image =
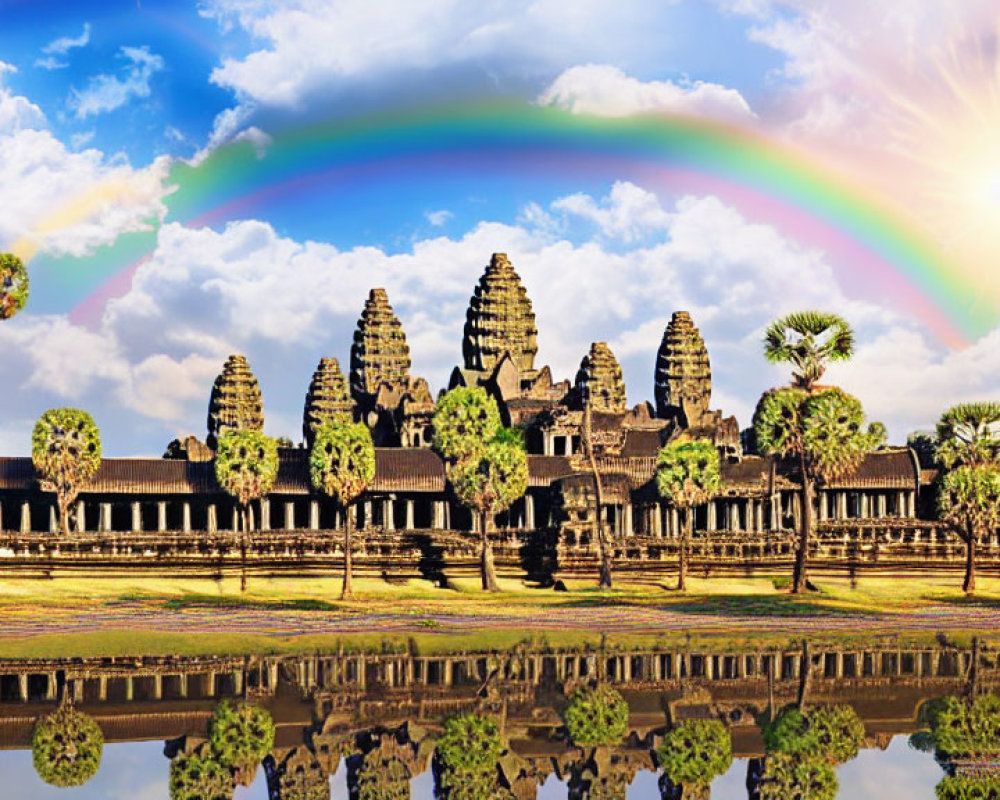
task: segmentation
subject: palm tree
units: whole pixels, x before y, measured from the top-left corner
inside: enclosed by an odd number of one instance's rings
[[[694,526],[694,508],[711,500],[721,487],[721,474],[719,453],[711,442],[677,440],[664,446],[658,453],[656,481],[660,495],[677,507],[685,510],[685,518],[682,532],[679,558],[678,591],[686,589],[687,553]]]
[[[228,429],[218,436],[214,467],[216,479],[222,489],[236,499],[239,510],[242,566],[241,575],[241,591],[246,591],[246,557],[250,525],[248,511],[250,502],[261,498],[269,493],[277,477],[278,463],[277,442],[259,431],[248,429]]]
[[[526,492],[528,477],[527,458],[520,437],[504,428],[485,448],[452,465],[449,477],[456,495],[461,502],[479,514],[481,583],[483,591],[499,591],[490,538],[490,524],[496,514],[507,508]]]
[[[335,499],[344,510],[345,522],[344,545],[344,569],[341,599],[353,599],[352,577],[352,556],[354,520],[352,514],[352,505],[361,495],[375,476],[375,450],[370,429],[362,423],[354,423],[345,418],[335,418],[321,424],[314,432],[314,439],[310,452],[310,476],[313,487],[327,496]]]
[[[847,322],[836,314],[810,310],[789,314],[771,323],[764,333],[765,358],[772,363],[791,363],[794,368],[792,385],[810,392],[824,373],[828,362],[849,359],[853,353],[853,332]]]
[[[89,413],[69,407],[45,411],[36,423],[32,437],[32,460],[43,490],[55,492],[62,535],[69,537],[71,507],[81,489],[96,473],[100,466],[102,451],[99,431]]]
[[[885,427],[879,423],[872,423],[865,429],[865,416],[859,399],[835,387],[810,392],[793,387],[770,390],[762,396],[755,411],[753,425],[758,447],[762,454],[797,459],[799,467],[801,488],[801,513],[792,588],[793,593],[801,593],[806,587],[806,562],[813,526],[813,499],[820,483],[833,481],[850,474],[858,468],[868,453],[885,441]]]
[[[32,753],[34,767],[40,778],[48,784],[60,787],[80,786],[90,780],[98,770],[102,757],[104,738],[100,727],[92,717],[79,711],[69,702],[64,700],[55,712],[36,721],[32,736]]]
[[[483,448],[495,438],[502,427],[500,415],[495,399],[480,387],[457,387],[446,393],[438,403],[433,417],[434,445],[446,460],[457,462],[474,454]]]
[[[10,318],[23,308],[27,300],[29,292],[29,277],[22,260],[16,255],[9,253],[0,253],[0,320],[5,320]]]
[[[976,545],[979,540],[990,535],[1000,523],[1000,404],[992,402],[975,402],[956,405],[944,412],[937,426],[935,455],[947,471],[942,478],[938,498],[939,515],[966,544],[966,571],[962,590],[970,594],[975,591],[975,571]]]

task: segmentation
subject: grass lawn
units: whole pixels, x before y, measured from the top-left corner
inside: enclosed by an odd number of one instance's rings
[[[621,620],[665,613],[687,620],[686,629],[635,625],[610,637],[614,643],[631,645],[725,639],[735,647],[752,642],[754,646],[778,644],[806,634],[839,640],[877,636],[887,616],[902,623],[898,635],[929,641],[944,628],[952,639],[968,641],[974,634],[1000,640],[1000,578],[981,578],[978,596],[966,599],[955,576],[861,577],[854,585],[846,576],[813,574],[817,591],[794,597],[771,577],[691,578],[684,594],[664,586],[621,580],[613,590],[599,590],[593,581],[569,581],[565,592],[532,588],[519,581],[501,579],[501,595],[480,592],[477,578],[458,579],[446,590],[423,581],[389,582],[374,578],[355,579],[355,601],[339,601],[340,578],[250,578],[248,592],[240,594],[238,579],[103,578],[0,579],[0,609],[9,623],[7,634],[0,636],[0,657],[76,655],[255,653],[348,649],[416,648],[424,652],[509,647],[527,638],[550,645],[599,644],[599,627],[564,629],[546,619],[614,613]],[[199,632],[183,630],[186,618],[209,619],[216,608],[222,613],[246,613],[268,630]],[[357,620],[350,633],[285,635],[283,624],[318,619]],[[380,618],[404,622],[410,634],[382,632]],[[763,632],[753,626],[758,619],[781,620],[783,630]],[[80,618],[99,618],[100,630],[76,631],[75,624]],[[701,619],[712,622],[711,630],[696,634]],[[935,628],[935,615],[945,614],[948,621]],[[719,620],[733,620],[733,630],[727,633]],[[160,617],[171,617],[171,625],[160,625]]]

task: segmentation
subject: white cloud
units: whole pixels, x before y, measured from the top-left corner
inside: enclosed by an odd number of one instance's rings
[[[41,52],[47,56],[35,60],[35,66],[49,70],[64,68],[68,66],[68,62],[59,59],[55,56],[67,54],[71,49],[85,47],[90,41],[90,23],[84,23],[83,32],[77,37],[61,37],[54,40],[42,48]]]
[[[551,206],[554,210],[586,219],[596,224],[603,235],[629,242],[634,241],[653,232],[662,232],[668,229],[673,216],[662,207],[656,195],[629,182],[618,181],[614,184],[609,196],[598,202],[590,195],[580,193],[560,198]]]
[[[121,156],[109,159],[96,149],[73,152],[47,130],[45,117],[39,108],[24,97],[15,95],[0,83],[0,186],[9,192],[16,191],[17,202],[0,203],[0,249],[15,249],[28,259],[38,249],[54,254],[85,255],[97,247],[112,242],[122,233],[146,230],[167,213],[162,199],[168,191],[169,160],[161,157],[143,169],[133,169]],[[90,134],[85,133],[72,138],[72,149],[86,146]],[[0,62],[0,81],[12,68]]]
[[[150,52],[147,46],[140,47],[122,47],[119,54],[127,63],[124,77],[103,73],[91,78],[86,88],[81,90],[73,89],[68,104],[78,119],[115,110],[127,104],[131,99],[148,97],[151,93],[150,81],[154,74],[164,69],[165,63],[162,57]]]
[[[442,210],[429,211],[425,213],[425,217],[432,226],[437,227],[442,227],[454,216],[452,212],[446,209],[440,209]]]
[[[554,105],[574,112],[610,116],[625,116],[642,113],[660,112],[710,117],[742,122],[753,120],[755,116],[747,102],[737,90],[714,83],[699,81],[640,81],[612,65],[588,64],[569,68],[560,74],[535,101],[542,105]]]

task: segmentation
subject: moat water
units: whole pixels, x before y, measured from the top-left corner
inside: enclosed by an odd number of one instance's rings
[[[358,790],[361,766],[389,741],[389,754],[407,768],[374,798],[436,799],[432,744],[449,717],[464,713],[488,714],[499,720],[514,767],[500,768],[500,786],[513,786],[515,775],[521,778],[518,798],[582,800],[589,797],[655,800],[683,798],[663,783],[653,752],[663,733],[686,718],[723,720],[734,753],[730,768],[711,782],[711,799],[756,800],[754,774],[767,762],[760,721],[788,706],[851,705],[864,726],[864,739],[857,756],[836,766],[837,798],[931,800],[951,765],[920,740],[929,703],[943,697],[969,698],[1000,691],[1000,662],[997,652],[946,645],[915,648],[886,643],[842,651],[817,642],[804,649],[720,652],[690,650],[465,652],[458,654],[312,654],[239,658],[0,661],[0,797],[78,800],[169,800],[172,758],[204,746],[210,716],[219,703],[240,699],[267,708],[277,728],[272,752],[233,786],[231,797],[242,800],[366,800]],[[82,786],[58,787],[44,783],[33,763],[32,733],[38,720],[67,705],[95,720],[105,738],[99,768]],[[573,688],[594,684],[613,686],[628,704],[628,736],[604,749],[604,761],[593,748],[576,748],[568,740],[560,715]],[[589,758],[616,776],[615,791],[592,795],[577,766]],[[291,790],[281,777],[284,763],[304,764],[308,792]]]

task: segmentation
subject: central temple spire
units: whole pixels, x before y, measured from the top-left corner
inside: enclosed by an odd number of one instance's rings
[[[470,300],[464,332],[463,353],[466,370],[490,372],[507,353],[519,371],[526,372],[533,370],[537,346],[537,329],[531,302],[519,276],[504,253],[494,253]]]

